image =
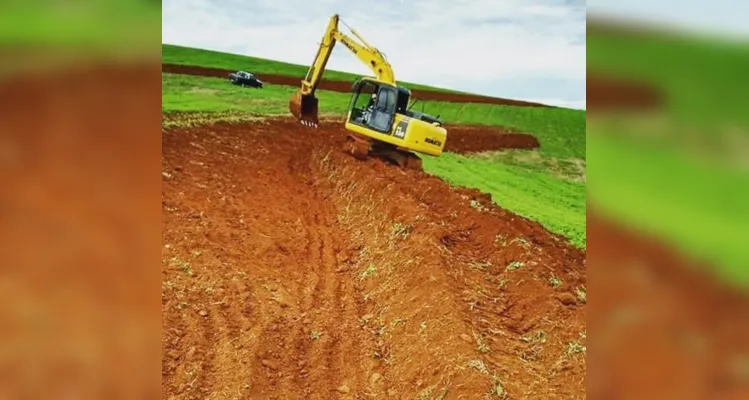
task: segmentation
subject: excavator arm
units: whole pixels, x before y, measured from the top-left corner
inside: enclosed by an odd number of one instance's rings
[[[395,85],[395,77],[391,66],[380,51],[370,45],[353,29],[349,27],[350,32],[360,41],[358,42],[338,29],[339,16],[336,14],[331,17],[314,60],[301,84],[300,89],[293,95],[289,105],[290,112],[304,124],[314,126],[318,125],[318,100],[315,96],[315,92],[323,76],[327,62],[337,42],[341,42],[349,50],[363,63],[372,70],[378,80]]]

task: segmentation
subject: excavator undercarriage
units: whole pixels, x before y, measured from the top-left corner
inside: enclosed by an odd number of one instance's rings
[[[415,154],[411,152],[386,143],[380,142],[359,134],[351,133],[347,137],[347,141],[344,150],[359,160],[364,160],[371,156],[387,160],[396,164],[402,168],[418,170],[422,170],[422,160]]]

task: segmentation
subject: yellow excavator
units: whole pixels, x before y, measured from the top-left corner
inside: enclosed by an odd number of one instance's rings
[[[358,159],[364,159],[371,155],[384,156],[402,167],[421,169],[421,159],[414,152],[435,156],[442,155],[446,141],[447,133],[439,117],[410,110],[414,103],[409,106],[412,91],[397,84],[390,64],[379,50],[371,46],[353,29],[341,21],[360,41],[359,43],[339,30],[339,15],[335,14],[331,17],[316,56],[305,77],[301,82],[301,87],[292,97],[289,104],[290,113],[306,126],[315,127],[319,126],[318,109],[318,99],[314,96],[322,77],[328,60],[336,43],[340,42],[374,72],[375,77],[360,77],[352,84],[352,95],[344,127],[349,131],[347,150]]]

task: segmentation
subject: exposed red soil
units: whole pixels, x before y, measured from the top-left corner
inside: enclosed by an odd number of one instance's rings
[[[589,72],[586,80],[587,84],[587,88],[586,92],[587,98],[588,110],[593,112],[598,111],[631,109],[632,110],[647,110],[654,109],[662,105],[664,101],[663,94],[651,85],[639,81],[617,77],[598,72]]]
[[[0,76],[0,263],[0,335],[1,339],[0,398],[115,398],[119,397],[154,398],[160,394],[159,363],[160,356],[159,275],[153,267],[158,254],[160,216],[158,207],[160,151],[157,127],[160,113],[160,80],[153,65],[88,65],[93,61],[82,61],[68,56],[65,68],[48,69],[33,74],[23,68],[13,68],[14,73]],[[36,49],[39,60],[49,55]]]
[[[504,149],[534,149],[541,146],[537,138],[530,134],[511,132],[503,128],[494,126],[464,125],[450,124],[445,126],[448,133],[448,139],[446,143],[445,150],[450,152],[463,153],[477,152]]]
[[[482,103],[502,105],[538,107],[555,107],[553,106],[531,102],[477,95],[450,93],[412,89],[412,97],[424,100],[446,101],[451,102],[474,103]],[[198,76],[219,77],[223,78],[227,77],[229,73],[237,71],[188,65],[166,64],[162,64],[162,72]],[[256,73],[256,76],[263,81],[273,84],[295,86],[299,86],[302,77],[293,77],[281,75]],[[319,86],[320,89],[338,92],[347,93],[351,91],[352,82],[348,81],[330,80],[323,79]]]
[[[589,349],[588,396],[595,399],[625,398],[680,399],[749,399],[749,297],[744,291],[726,286],[708,273],[709,269],[690,260],[662,243],[624,229],[589,211],[588,218],[588,265],[594,285],[588,323],[591,340]]]
[[[586,28],[587,35],[601,35],[631,38],[635,40],[649,40],[654,37],[661,38],[668,38],[672,40],[679,40],[683,35],[688,41],[692,33],[680,31],[680,29],[656,22],[650,22],[642,20],[636,21],[629,18],[621,18],[613,16],[606,16],[598,14],[594,15],[589,13],[587,17]]]
[[[448,124],[444,126],[447,130],[447,141],[445,147],[445,151],[461,154],[508,149],[535,149],[540,147],[540,143],[535,136],[525,133],[514,132],[506,128],[495,126],[460,124]],[[324,123],[327,124],[343,124],[345,119],[328,118]],[[177,113],[169,113],[179,118]]]
[[[510,398],[585,398],[586,353],[568,351],[571,342],[585,346],[585,305],[576,299],[575,290],[586,285],[585,254],[532,222],[491,205],[487,196],[471,190],[452,190],[449,185],[420,171],[402,170],[377,158],[359,161],[341,151],[346,135],[341,127],[326,124],[312,131],[288,119],[165,131],[163,137],[162,236],[163,398],[344,399],[371,397],[409,399],[429,392],[434,399],[446,390],[445,399],[482,398],[495,387],[495,375]],[[563,282],[555,288],[548,281],[553,274]]]

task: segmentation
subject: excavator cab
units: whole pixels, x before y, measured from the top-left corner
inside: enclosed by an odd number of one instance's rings
[[[406,87],[398,86],[369,77],[362,77],[352,85],[352,94],[345,126],[352,141],[349,148],[354,157],[363,159],[368,154],[378,154],[390,159],[402,166],[420,168],[421,159],[412,153],[415,151],[430,155],[440,155],[443,150],[446,137],[446,132],[440,121],[425,114],[417,115],[407,110],[411,92]]]
[[[390,132],[395,119],[398,91],[394,86],[378,82],[372,79],[360,79],[352,86],[352,96],[349,108],[348,122],[354,124],[385,134]]]

